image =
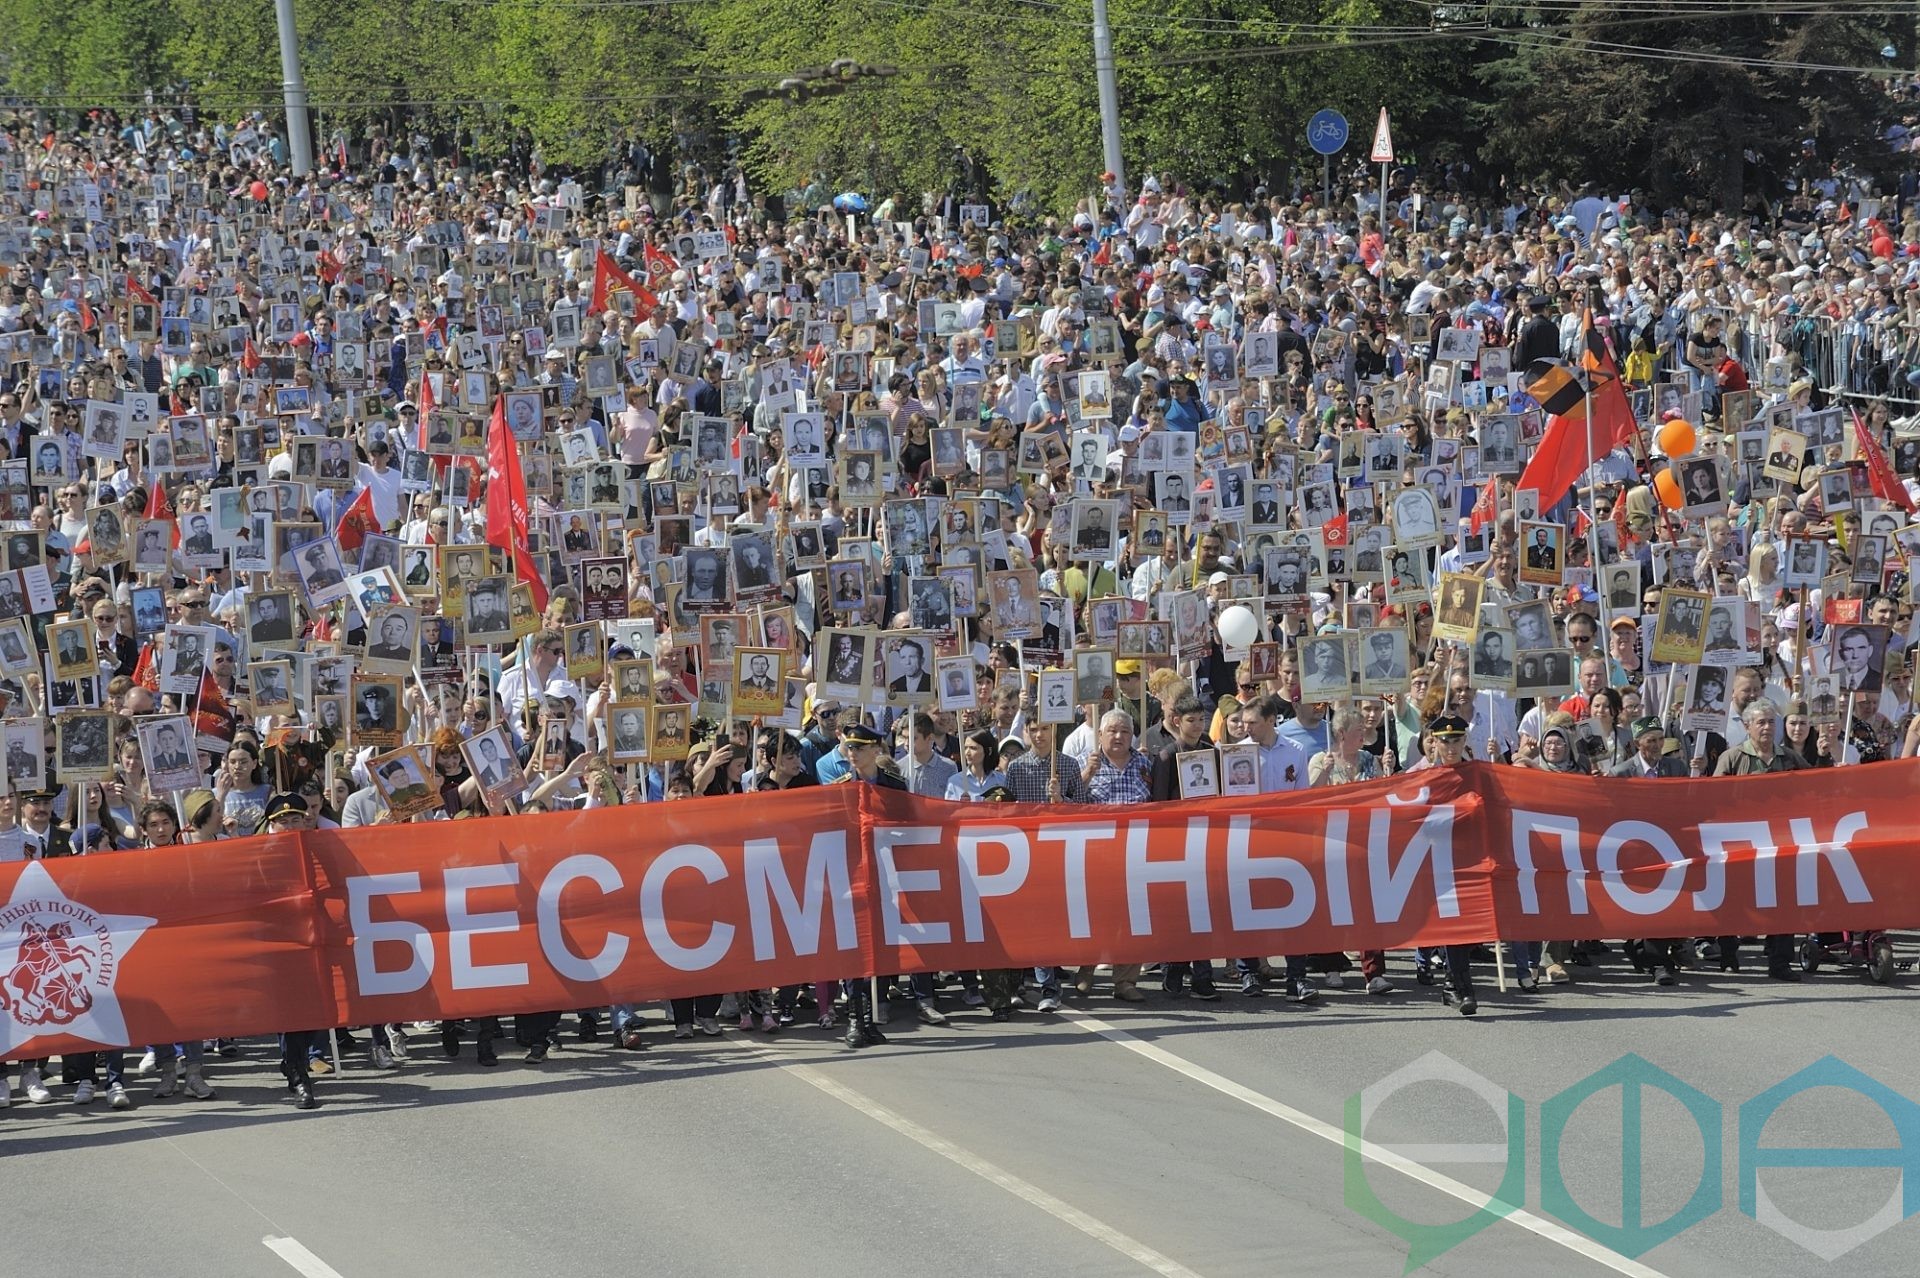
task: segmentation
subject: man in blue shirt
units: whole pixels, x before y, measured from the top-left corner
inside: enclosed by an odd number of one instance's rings
[[[1166,427],[1191,433],[1197,432],[1200,423],[1211,418],[1212,412],[1200,399],[1193,381],[1187,375],[1173,377],[1169,385],[1170,397],[1165,406]]]
[[[1303,701],[1295,705],[1295,717],[1280,724],[1277,730],[1279,736],[1300,748],[1309,760],[1315,755],[1330,749],[1325,703]]]
[[[829,784],[847,773],[848,767],[844,751],[840,748],[842,706],[830,701],[815,708],[815,725],[802,740],[801,751],[803,765],[811,769],[821,784]]]

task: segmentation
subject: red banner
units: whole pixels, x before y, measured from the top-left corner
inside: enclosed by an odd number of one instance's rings
[[[535,609],[544,612],[550,595],[544,577],[538,569],[529,547],[529,505],[518,444],[506,423],[503,395],[496,396],[487,439],[488,458],[487,485],[487,543],[503,550],[518,581],[528,584]]]
[[[589,1006],[873,974],[1387,948],[1484,940],[1706,935],[1912,924],[1920,913],[1913,760],[1849,769],[1843,787],[1826,771],[1749,779],[1649,782],[1601,780],[1479,764],[1291,795],[1115,807],[953,805],[857,785],[814,788],[748,802],[719,799],[441,824],[365,828],[0,866],[0,1058],[43,1055],[70,1047]]]
[[[232,1024],[236,1034],[337,1023],[337,1005],[326,985],[310,864],[295,836],[189,845],[145,853],[103,854],[0,866],[0,1059],[43,1055],[50,1051],[211,1036],[216,1025]]]

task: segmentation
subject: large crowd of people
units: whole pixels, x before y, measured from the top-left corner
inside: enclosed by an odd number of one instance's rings
[[[1228,203],[1161,175],[1031,223],[967,196],[772,202],[719,175],[692,171],[671,199],[532,169],[470,170],[378,133],[296,177],[268,126],[153,114],[40,132],[25,116],[0,126],[0,537],[1,861],[138,852],[275,830],[451,820],[865,782],[961,802],[1127,804],[1338,785],[1464,761],[1627,778],[1718,776],[1867,764],[1920,750],[1911,692],[1920,428],[1892,402],[1815,383],[1788,319],[1815,314],[1905,332],[1920,297],[1920,206],[1841,172],[1817,176],[1761,216],[1653,206],[1636,191],[1452,192],[1448,172],[1402,166],[1384,207],[1259,190]],[[1143,1001],[1141,968],[899,974],[873,999],[865,980],[672,1001],[674,1038],[807,1024],[870,1043],[896,1002],[928,1024],[1091,996]],[[225,1039],[18,1062],[20,1095],[131,1105],[130,1088],[206,1098]],[[1523,991],[1570,980],[1614,948],[1661,984],[1697,960],[1738,967],[1741,937],[1495,939]],[[495,1064],[496,1021],[368,1028],[338,1041],[390,1069],[421,1047]],[[1237,992],[1308,1002],[1356,966],[1346,954],[1233,957]],[[1417,952],[1405,974],[1472,1014],[1474,946]],[[334,1059],[325,1033],[286,1034],[281,1067],[302,1107]],[[1166,997],[1219,999],[1215,963],[1169,955],[1156,974]],[[580,1013],[582,1036],[644,1046],[635,1007]],[[514,1035],[535,1062],[561,1037],[561,1012],[515,1018]],[[1568,472],[1537,463],[1604,420],[1612,433]],[[1358,989],[1394,992],[1386,954],[1358,954]],[[1795,937],[1765,942],[1768,973],[1793,978]],[[1881,388],[1910,393],[1891,340]]]

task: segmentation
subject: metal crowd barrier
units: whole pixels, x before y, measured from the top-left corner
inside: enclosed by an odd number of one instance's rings
[[[1744,363],[1755,386],[1764,385],[1770,361],[1781,354],[1797,357],[1796,377],[1806,376],[1831,394],[1862,398],[1883,398],[1912,410],[1920,407],[1920,388],[1909,381],[1909,375],[1920,370],[1920,327],[1902,320],[1890,330],[1857,318],[1836,320],[1828,316],[1763,317],[1750,315],[1739,317],[1730,334],[1733,353]]]

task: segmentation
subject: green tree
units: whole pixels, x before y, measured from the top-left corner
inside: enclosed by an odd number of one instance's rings
[[[981,24],[969,12],[870,0],[721,0],[694,10],[700,48],[694,59],[718,116],[743,137],[745,163],[765,184],[800,189],[817,178],[883,192],[944,187],[953,170],[954,148],[964,136],[965,118],[977,109],[964,76],[964,60]],[[901,75],[855,77],[842,83],[817,73],[840,58],[869,67],[900,68]]]
[[[1681,22],[1623,21],[1612,4],[1589,0],[1563,20],[1510,11],[1523,25],[1508,55],[1488,61],[1479,72],[1487,92],[1475,111],[1486,137],[1483,155],[1491,162],[1526,176],[1591,180],[1611,187],[1641,185],[1662,198],[1708,195],[1725,207],[1740,207],[1751,182],[1769,194],[1799,170],[1801,139],[1813,138],[1822,164],[1859,159],[1885,102],[1874,75],[1809,69],[1808,65],[1874,68],[1891,36],[1891,21],[1833,11],[1815,15],[1734,14]]]
[[[138,102],[145,90],[163,81],[168,70],[161,49],[169,18],[167,0],[78,0],[61,6],[38,0],[0,0],[0,30],[4,30],[4,62],[9,83],[21,92],[63,103],[80,98],[94,104]]]
[[[602,0],[389,0],[374,6],[298,1],[297,14],[306,78],[325,135],[338,128],[430,129],[495,152],[523,130],[553,164],[594,165],[623,134],[738,156],[762,189],[852,185],[879,197],[967,189],[1063,213],[1092,190],[1103,165],[1088,0],[739,0],[611,5]],[[1852,14],[1841,5],[1792,16],[1764,8],[1701,19],[1594,1],[1450,6],[1425,0],[1110,0],[1124,155],[1135,181],[1148,170],[1236,189],[1319,161],[1304,144],[1304,122],[1323,105],[1345,111],[1357,135],[1342,161],[1351,165],[1380,106],[1391,108],[1402,158],[1481,161],[1519,175],[1650,187],[1659,197],[1707,193],[1736,204],[1750,184],[1769,191],[1801,170],[1800,138],[1813,138],[1819,166],[1860,158],[1885,101],[1873,76],[1822,71],[1820,66],[1873,67],[1896,33],[1890,16]],[[280,77],[273,7],[257,0],[0,0],[0,74],[8,91],[39,104],[139,108],[146,92],[182,85],[213,113],[278,112]],[[838,64],[891,73],[828,74]]]
[[[169,0],[170,20],[164,28],[162,50],[167,66],[167,81],[188,84],[204,107],[221,113],[268,106],[281,99],[277,28],[273,5],[257,2],[239,3],[234,0]]]

